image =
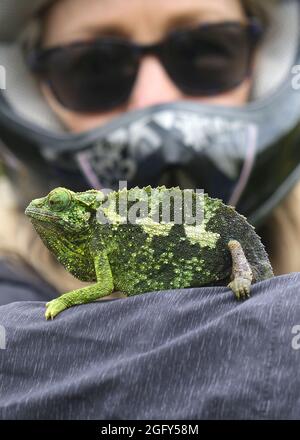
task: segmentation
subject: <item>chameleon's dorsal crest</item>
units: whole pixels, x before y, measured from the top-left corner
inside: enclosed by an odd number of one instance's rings
[[[91,190],[89,191],[78,193],[76,195],[76,200],[88,208],[92,209],[93,210],[97,210],[102,203],[106,200],[106,197],[104,193],[100,191],[95,190]]]

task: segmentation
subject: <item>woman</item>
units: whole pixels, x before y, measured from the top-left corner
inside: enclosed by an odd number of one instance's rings
[[[249,16],[256,17],[260,22],[265,33],[267,26],[267,6],[275,2],[242,1],[202,2],[196,0],[174,6],[173,2],[165,2],[159,20],[152,18],[157,16],[158,5],[146,6],[144,2],[133,1],[128,4],[122,1],[110,2],[103,12],[101,2],[91,2],[91,8],[83,7],[83,1],[66,1],[60,2],[46,2],[46,6],[39,13],[38,19],[28,26],[23,35],[27,54],[39,38],[43,47],[64,45],[77,41],[86,41],[98,35],[112,37],[126,35],[127,39],[144,44],[160,41],[170,30],[187,29],[203,22],[214,22],[235,21],[244,24]],[[157,104],[169,103],[182,100],[226,106],[240,106],[252,99],[254,89],[260,87],[251,76],[242,73],[237,86],[225,85],[225,91],[210,93],[204,90],[188,93],[173,80],[155,54],[149,54],[141,59],[138,72],[127,96],[119,103],[97,110],[98,103],[106,99],[116,100],[115,96],[100,96],[94,105],[96,110],[77,111],[62,104],[47,83],[47,76],[40,81],[39,85],[52,112],[46,112],[42,102],[34,107],[39,98],[35,95],[22,96],[27,93],[14,84],[7,91],[5,96],[16,108],[17,112],[28,119],[29,115],[44,127],[56,130],[80,133],[103,125],[125,112],[138,110]],[[3,226],[0,245],[2,255],[14,253],[26,261],[59,291],[72,289],[79,284],[53,262],[35,236],[22,213],[8,208],[2,221]],[[269,251],[275,273],[280,274],[298,270],[299,248],[294,237],[298,236],[297,207],[298,188],[297,184],[287,198],[269,214],[267,221],[264,216],[262,228],[258,231],[263,237]],[[59,169],[50,176],[47,170],[55,160],[44,156],[42,162],[38,163],[39,151],[33,150],[21,155],[21,162],[28,161],[29,168],[14,173],[14,190],[19,187],[22,209],[31,198],[42,195],[55,185],[63,185],[82,189],[87,183],[78,185],[78,172],[77,168],[64,170],[60,159]],[[238,202],[220,192],[220,188],[225,185],[223,175],[217,188],[207,181],[198,183],[196,178],[190,180],[186,177],[192,173],[189,169],[182,180],[182,173],[173,171],[171,183],[191,187],[200,185],[217,197],[223,196],[226,202]],[[108,175],[116,167],[113,156],[110,162],[107,155],[104,162],[109,162],[105,170],[102,166],[99,172],[105,183],[111,186]],[[11,134],[3,133],[3,139],[11,149],[10,153],[20,156],[20,141],[16,144],[10,141]],[[120,92],[115,84],[105,83],[100,90],[116,90],[119,95],[125,94],[120,85]],[[243,44],[248,45],[232,56],[248,57],[245,53],[249,48],[249,42]],[[139,184],[152,183],[152,175],[143,181],[140,177],[134,183]],[[263,202],[259,201],[245,213],[251,218],[253,211]],[[160,172],[159,181],[168,182],[171,177]],[[282,182],[276,182],[271,189],[275,193]],[[7,198],[8,190],[5,183],[2,198]],[[128,175],[118,172],[122,180],[129,180]],[[64,18],[70,15],[72,19],[66,27]],[[16,234],[15,228],[19,229],[22,222],[22,233]],[[16,168],[16,160],[6,160],[6,164],[13,163]],[[16,74],[12,71],[7,74],[8,80]],[[249,61],[255,66],[254,52]],[[226,35],[229,31],[221,27],[220,32]],[[90,185],[96,186],[95,179],[91,179]],[[48,188],[44,182],[54,181]],[[72,155],[68,162],[74,162],[74,152]],[[27,90],[31,91],[32,86],[29,82]],[[21,99],[26,100],[26,107],[22,104]],[[112,77],[111,72],[106,72],[107,77]],[[15,183],[22,175],[20,184]],[[8,127],[4,121],[3,131]],[[138,25],[132,26],[133,19]],[[8,66],[12,56],[8,56]],[[249,184],[249,192],[254,188]],[[94,14],[100,8],[101,13]],[[124,164],[124,159],[117,161]],[[14,195],[9,195],[10,202]],[[160,156],[156,162],[162,161]],[[212,170],[211,177],[216,173]]]
[[[278,128],[260,139],[261,144],[256,145],[255,137],[260,130],[259,110],[251,112],[246,104],[262,91],[278,96],[274,90],[289,71],[290,65],[278,66],[282,76],[274,80],[271,87],[262,87],[262,75],[259,82],[254,76],[262,62],[259,58],[260,50],[273,19],[287,20],[293,33],[298,25],[295,10],[298,6],[297,0],[284,3],[248,0],[190,0],[184,1],[106,0],[63,0],[51,2],[32,2],[32,7],[24,7],[19,19],[9,25],[2,19],[3,37],[14,39],[14,26],[22,26],[23,30],[16,48],[3,52],[8,72],[7,81],[12,83],[17,69],[30,77],[21,91],[8,85],[1,103],[0,134],[6,146],[3,150],[6,172],[13,184],[2,222],[1,253],[5,261],[19,260],[12,266],[3,265],[1,278],[9,277],[3,284],[3,303],[19,300],[53,298],[55,289],[63,293],[82,284],[68,275],[48,254],[23,215],[23,209],[31,198],[42,195],[53,186],[64,185],[79,191],[90,186],[116,185],[118,180],[127,180],[130,184],[157,183],[178,184],[184,187],[202,185],[208,192],[236,205],[261,225],[276,274],[298,270],[300,258],[297,244],[298,224],[296,203],[299,185],[278,205],[283,193],[278,191],[296,169],[293,138],[287,144],[287,165],[275,182],[271,178],[264,182],[261,167],[267,157],[278,157],[273,132],[282,143],[286,131],[267,105],[268,113],[262,120],[276,121]],[[210,405],[208,398],[196,415],[206,417],[224,417],[242,414],[234,404],[227,413],[223,406]],[[53,349],[60,359],[53,360],[60,372],[62,367],[68,368],[64,344]],[[268,409],[265,402],[249,409],[248,416],[265,417]],[[99,410],[100,417],[119,416],[120,407],[107,409],[104,404]],[[23,287],[17,295],[6,288],[16,277]],[[20,408],[20,414],[29,418],[37,412],[31,401],[26,409]],[[288,104],[296,102],[295,94],[284,92],[282,111]],[[90,417],[84,409],[79,410],[73,400],[68,417],[75,414]],[[50,417],[58,417],[55,402],[59,405],[60,391],[51,402]],[[259,148],[266,145],[275,145],[271,155],[259,156]],[[12,325],[18,325],[13,315],[18,308],[12,304],[6,309]],[[70,316],[69,331],[74,330],[82,318],[73,316],[73,311]],[[34,312],[26,302],[19,311],[34,319]],[[133,340],[140,333],[133,330],[137,314],[127,329]],[[159,406],[153,410],[133,413],[155,418]],[[255,195],[253,179],[264,183],[265,187]],[[139,309],[139,314],[143,317],[141,297],[129,305]],[[47,351],[35,340],[45,363],[49,362]],[[287,119],[289,130],[296,130],[299,119]],[[118,323],[118,309],[104,318]],[[159,329],[159,320],[170,322],[165,316],[158,317],[152,330]],[[4,417],[9,417],[15,410],[13,404],[4,411]],[[38,86],[44,101],[30,92]],[[210,317],[213,309],[207,302],[203,307]],[[177,324],[178,337],[188,329]],[[38,336],[43,341],[48,330],[43,328]],[[225,376],[228,372],[229,361],[224,360]],[[148,314],[143,321],[143,334],[149,318]],[[245,334],[254,330],[245,323]],[[153,317],[157,310],[147,303]],[[77,351],[75,341],[66,341]],[[180,413],[164,411],[161,416]],[[101,379],[106,380],[111,364]],[[268,369],[263,365],[261,379]],[[190,418],[192,409],[182,415]],[[197,358],[190,365],[196,370]],[[122,329],[117,326],[118,334],[125,334]],[[285,195],[292,186],[285,185]],[[119,307],[116,300],[109,307]],[[276,201],[269,196],[274,190]],[[18,52],[21,43],[23,59]],[[7,197],[7,185],[2,195]],[[215,362],[209,362],[207,372]],[[93,377],[90,369],[86,377]],[[214,396],[210,402],[220,401]],[[252,312],[243,313],[248,318]],[[163,311],[167,304],[160,304]],[[59,326],[55,331],[64,332]]]

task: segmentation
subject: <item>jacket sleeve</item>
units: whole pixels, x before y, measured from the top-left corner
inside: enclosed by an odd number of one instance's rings
[[[300,309],[300,274],[296,273],[260,282],[252,287],[252,298],[243,302],[236,301],[232,293],[225,287],[198,288],[148,293],[127,298],[105,300],[70,308],[51,321],[44,320],[45,303],[41,302],[16,302],[0,307],[0,328],[5,334],[5,348],[0,349],[0,369],[2,376],[0,383],[0,419],[239,419],[298,419],[300,415]]]

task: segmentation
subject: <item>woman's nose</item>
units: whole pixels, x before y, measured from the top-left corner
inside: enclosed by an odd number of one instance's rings
[[[153,56],[147,56],[142,59],[137,77],[128,105],[128,110],[137,110],[152,105],[175,101],[183,98],[183,95],[173,82],[157,58]]]

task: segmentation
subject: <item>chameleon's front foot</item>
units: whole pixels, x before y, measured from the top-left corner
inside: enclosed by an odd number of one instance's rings
[[[46,309],[45,316],[47,320],[50,319],[52,319],[53,320],[55,316],[56,316],[63,311],[68,307],[65,303],[61,298],[57,298],[51,301],[46,304]]]
[[[46,319],[53,319],[60,313],[66,309],[73,306],[82,304],[92,302],[100,298],[108,295],[112,293],[113,289],[113,283],[111,273],[109,267],[109,272],[104,273],[103,278],[107,280],[104,286],[102,281],[95,284],[91,286],[89,286],[66,293],[55,299],[51,301],[46,304],[46,310],[45,315]]]
[[[229,283],[227,287],[229,287],[233,292],[238,300],[243,299],[250,298],[251,280],[244,278],[240,277],[236,277],[233,281]]]

